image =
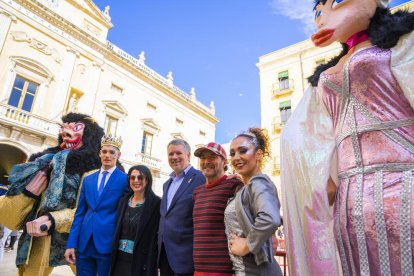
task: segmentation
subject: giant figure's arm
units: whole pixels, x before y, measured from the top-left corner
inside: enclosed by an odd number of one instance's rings
[[[32,209],[36,201],[34,198],[29,197],[22,193],[18,195],[14,196],[0,196],[0,224],[2,224],[8,228],[12,230],[18,230],[22,229],[22,223],[23,221]]]
[[[337,184],[335,138],[332,120],[318,91],[311,87],[306,92],[283,130],[281,138],[281,177],[283,216],[290,275],[323,275],[328,271],[333,275],[339,275],[335,242],[333,236],[333,209],[330,205],[328,194],[328,181],[331,177]]]
[[[401,37],[397,45],[392,48],[391,63],[391,70],[393,74],[397,80],[406,97],[409,101],[413,109],[414,107],[414,83],[412,80],[412,72],[414,72],[414,31]]]
[[[82,191],[82,186],[83,180],[82,178],[77,199],[76,207],[72,209],[71,208],[67,208],[57,211],[51,212],[49,213],[53,219],[54,226],[54,230],[60,233],[69,233],[71,229],[72,223],[74,219],[75,212],[77,209],[79,205],[80,198]]]

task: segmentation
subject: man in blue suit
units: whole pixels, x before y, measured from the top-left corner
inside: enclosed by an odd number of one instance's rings
[[[160,208],[161,217],[160,220],[158,238],[158,260],[161,276],[182,276],[193,275],[194,271],[193,254],[193,217],[192,219],[193,204],[192,195],[195,188],[205,183],[205,178],[201,172],[193,168],[190,164],[191,149],[189,145],[186,141],[179,139],[171,141],[167,146],[169,166],[174,170],[170,175],[170,179],[163,185],[163,195]]]
[[[120,156],[121,139],[109,136],[105,136],[102,140],[100,154],[101,161],[102,165],[101,169],[89,173],[83,177],[82,185],[77,208],[70,232],[66,248],[65,257],[69,264],[74,264],[76,260],[77,276],[107,276],[109,272],[112,247],[112,241],[115,231],[117,218],[116,217],[118,201],[128,189],[127,175],[115,166]],[[75,256],[75,249],[77,250],[77,257]]]

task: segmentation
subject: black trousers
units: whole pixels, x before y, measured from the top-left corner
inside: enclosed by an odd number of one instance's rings
[[[174,272],[171,267],[168,260],[163,243],[161,247],[160,260],[159,266],[160,270],[160,276],[193,276],[193,273],[183,274],[179,274]]]

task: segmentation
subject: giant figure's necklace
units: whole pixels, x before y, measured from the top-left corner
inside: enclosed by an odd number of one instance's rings
[[[350,37],[348,39],[346,42],[346,43],[348,46],[348,50],[351,50],[352,48],[360,43],[365,41],[369,39],[368,34],[368,30],[365,30],[358,32],[354,34]]]

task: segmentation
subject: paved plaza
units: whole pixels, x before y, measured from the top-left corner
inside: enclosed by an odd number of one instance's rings
[[[0,275],[3,276],[12,276],[17,275],[17,269],[15,265],[16,250],[12,250],[14,251],[5,252],[3,258],[4,259],[0,261]],[[50,274],[53,276],[72,276],[74,275],[69,267],[70,266],[61,266],[59,267],[54,269],[52,273]],[[14,247],[17,247],[17,243],[16,246]]]

